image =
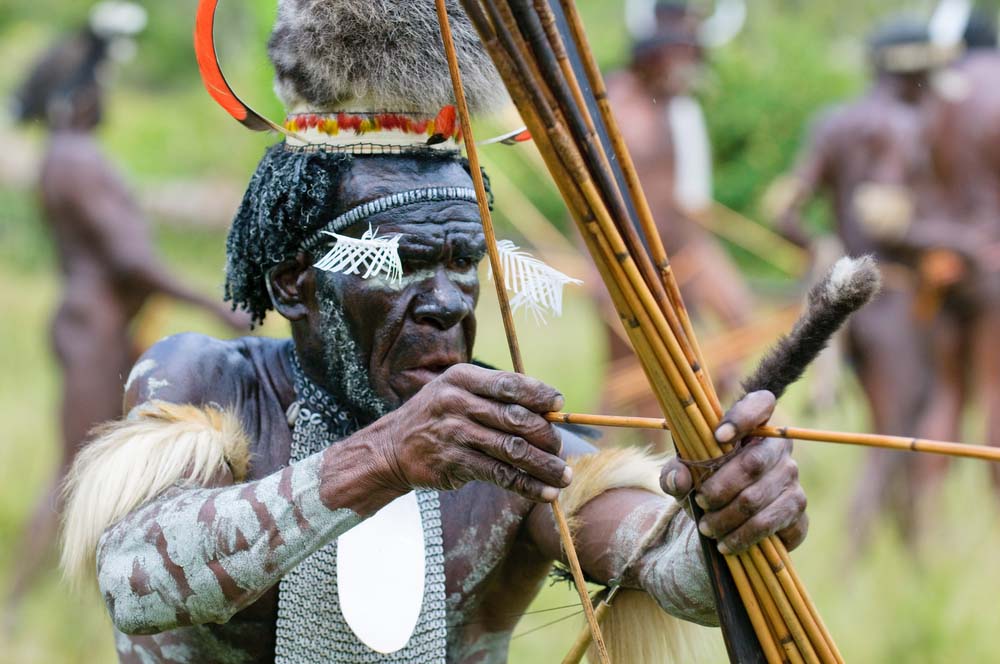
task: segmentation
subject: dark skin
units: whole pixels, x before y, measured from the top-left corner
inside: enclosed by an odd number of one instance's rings
[[[921,435],[953,441],[962,438],[961,419],[971,395],[980,394],[987,418],[985,442],[1000,446],[1000,355],[995,344],[1000,325],[1000,196],[1000,97],[992,82],[1000,71],[1000,57],[995,50],[976,50],[947,73],[957,92],[929,109],[927,124],[937,179],[930,199],[935,219],[942,220],[931,229],[942,228],[931,238],[949,251],[935,251],[933,259],[925,261],[925,278],[936,285],[938,307],[932,325],[934,389],[921,424]],[[922,500],[929,507],[947,464],[921,459]],[[1000,491],[1000,473],[991,467],[994,485]]]
[[[398,232],[406,277],[399,287],[390,288],[383,282],[317,272],[305,256],[298,256],[272,272],[271,290],[276,310],[291,322],[293,340],[305,371],[335,394],[341,387],[327,378],[320,308],[324,297],[338,297],[357,344],[357,364],[370,371],[370,387],[394,409],[323,453],[320,497],[330,509],[346,507],[366,516],[418,485],[441,490],[450,628],[448,662],[505,662],[508,637],[561,550],[548,505],[573,479],[565,459],[594,451],[590,445],[550,425],[541,415],[564,406],[559,391],[530,377],[470,365],[479,285],[475,269],[485,246],[475,204],[414,204],[372,220],[381,235]],[[155,398],[233,407],[240,416],[255,447],[250,479],[266,477],[287,463],[291,434],[284,412],[295,399],[283,340],[214,341],[188,335],[163,342],[146,354],[158,367],[128,390],[127,409],[149,399],[149,381],[168,381]],[[806,533],[805,501],[786,440],[758,440],[703,486],[698,499],[709,507],[704,526],[736,552],[775,532],[794,548]],[[613,561],[629,550],[616,536],[625,517],[640,513],[652,519],[670,504],[659,495],[622,488],[596,497],[583,508],[577,546],[585,571],[598,581],[607,581],[614,571]],[[358,160],[339,193],[350,207],[387,192],[426,186],[469,186],[469,175],[456,163],[435,164],[368,158]],[[273,589],[224,624],[129,638],[129,642],[160,654],[166,645],[182,643],[197,650],[211,641],[229,643],[249,623],[262,638],[231,647],[252,661],[271,661],[277,592]],[[775,398],[761,392],[743,400],[729,412],[719,435],[731,439],[745,435],[770,416]],[[664,490],[680,497],[690,492],[691,478],[685,466],[673,461],[664,468]],[[658,560],[652,552],[640,561],[631,584]],[[356,236],[367,230],[367,221],[346,231]],[[692,608],[692,618],[711,622],[713,618]],[[122,661],[134,661],[131,651],[121,648]]]
[[[63,375],[61,418],[61,459],[53,480],[29,520],[14,560],[18,561],[7,600],[9,608],[16,606],[36,574],[55,535],[60,507],[60,487],[79,447],[96,424],[115,418],[120,412],[124,380],[141,352],[133,336],[132,324],[150,297],[162,294],[206,310],[235,330],[247,330],[249,318],[231,311],[218,299],[209,298],[179,283],[157,258],[143,214],[113,164],[108,161],[92,133],[100,116],[100,90],[92,89],[79,92],[74,98],[76,105],[54,121],[39,183],[43,217],[55,243],[64,287],[51,327],[54,350]]]

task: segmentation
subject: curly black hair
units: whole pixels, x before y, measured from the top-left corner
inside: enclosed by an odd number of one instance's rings
[[[273,267],[294,256],[303,242],[337,215],[345,212],[343,203],[338,200],[340,182],[356,160],[369,157],[307,148],[296,148],[280,143],[269,148],[254,173],[229,232],[226,248],[227,259],[225,289],[225,299],[248,312],[254,324],[261,323],[272,306],[267,284],[267,274]],[[422,150],[405,155],[427,161],[458,161],[468,170],[468,162],[455,151]]]

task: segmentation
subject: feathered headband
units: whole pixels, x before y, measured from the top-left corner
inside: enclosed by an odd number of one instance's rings
[[[276,123],[256,112],[236,94],[225,78],[215,48],[214,29],[218,0],[199,0],[194,41],[199,68],[208,92],[231,116],[253,131],[275,130],[285,135],[287,145],[355,154],[393,154],[459,148],[461,130],[453,103],[454,95],[433,0],[321,0],[315,1],[279,0],[277,20],[267,48],[276,72],[275,90],[288,111],[284,123]],[[402,276],[397,237],[378,237],[374,229],[355,239],[340,235],[344,229],[385,211],[429,201],[477,201],[473,189],[445,187],[397,192],[362,204],[338,217],[304,241],[301,249],[312,255],[330,245],[330,249],[314,264],[318,269],[398,281]],[[493,110],[507,104],[506,89],[458,0],[447,0],[448,11],[468,102],[474,112]],[[513,301],[541,320],[546,312],[560,313],[563,285],[578,282],[537,261],[511,243],[505,243],[508,289],[515,293]],[[486,142],[516,143],[531,138],[523,128]]]

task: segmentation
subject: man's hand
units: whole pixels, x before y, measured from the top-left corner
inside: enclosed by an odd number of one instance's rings
[[[572,471],[560,456],[561,439],[557,431],[540,414],[560,410],[565,400],[558,391],[531,377],[463,364],[453,366],[425,386],[408,402],[381,420],[374,427],[390,471],[387,482],[397,488],[408,490],[417,486],[452,491],[473,480],[490,482],[535,501],[550,502],[557,498],[560,490],[570,483]]]
[[[772,534],[777,534],[790,551],[804,540],[808,527],[805,495],[798,481],[798,466],[791,457],[791,442],[783,439],[752,439],[745,444],[741,451],[705,481],[695,495],[695,501],[706,512],[697,526],[702,533],[719,541],[719,551],[725,554],[742,552]],[[772,414],[776,399],[769,391],[758,391],[745,396],[725,416],[714,434],[720,443],[731,443],[746,437],[757,427],[766,423]],[[664,491],[678,499],[685,497],[693,487],[691,472],[679,460],[673,459],[665,465],[661,475],[661,484]]]

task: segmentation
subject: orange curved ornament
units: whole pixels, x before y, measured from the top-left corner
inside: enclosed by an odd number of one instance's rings
[[[194,47],[199,70],[205,87],[214,100],[228,113],[246,127],[254,131],[263,131],[274,130],[286,135],[291,135],[287,129],[264,117],[255,111],[239,98],[227,81],[219,64],[214,37],[215,16],[219,0],[200,0],[196,15],[194,34]]]

